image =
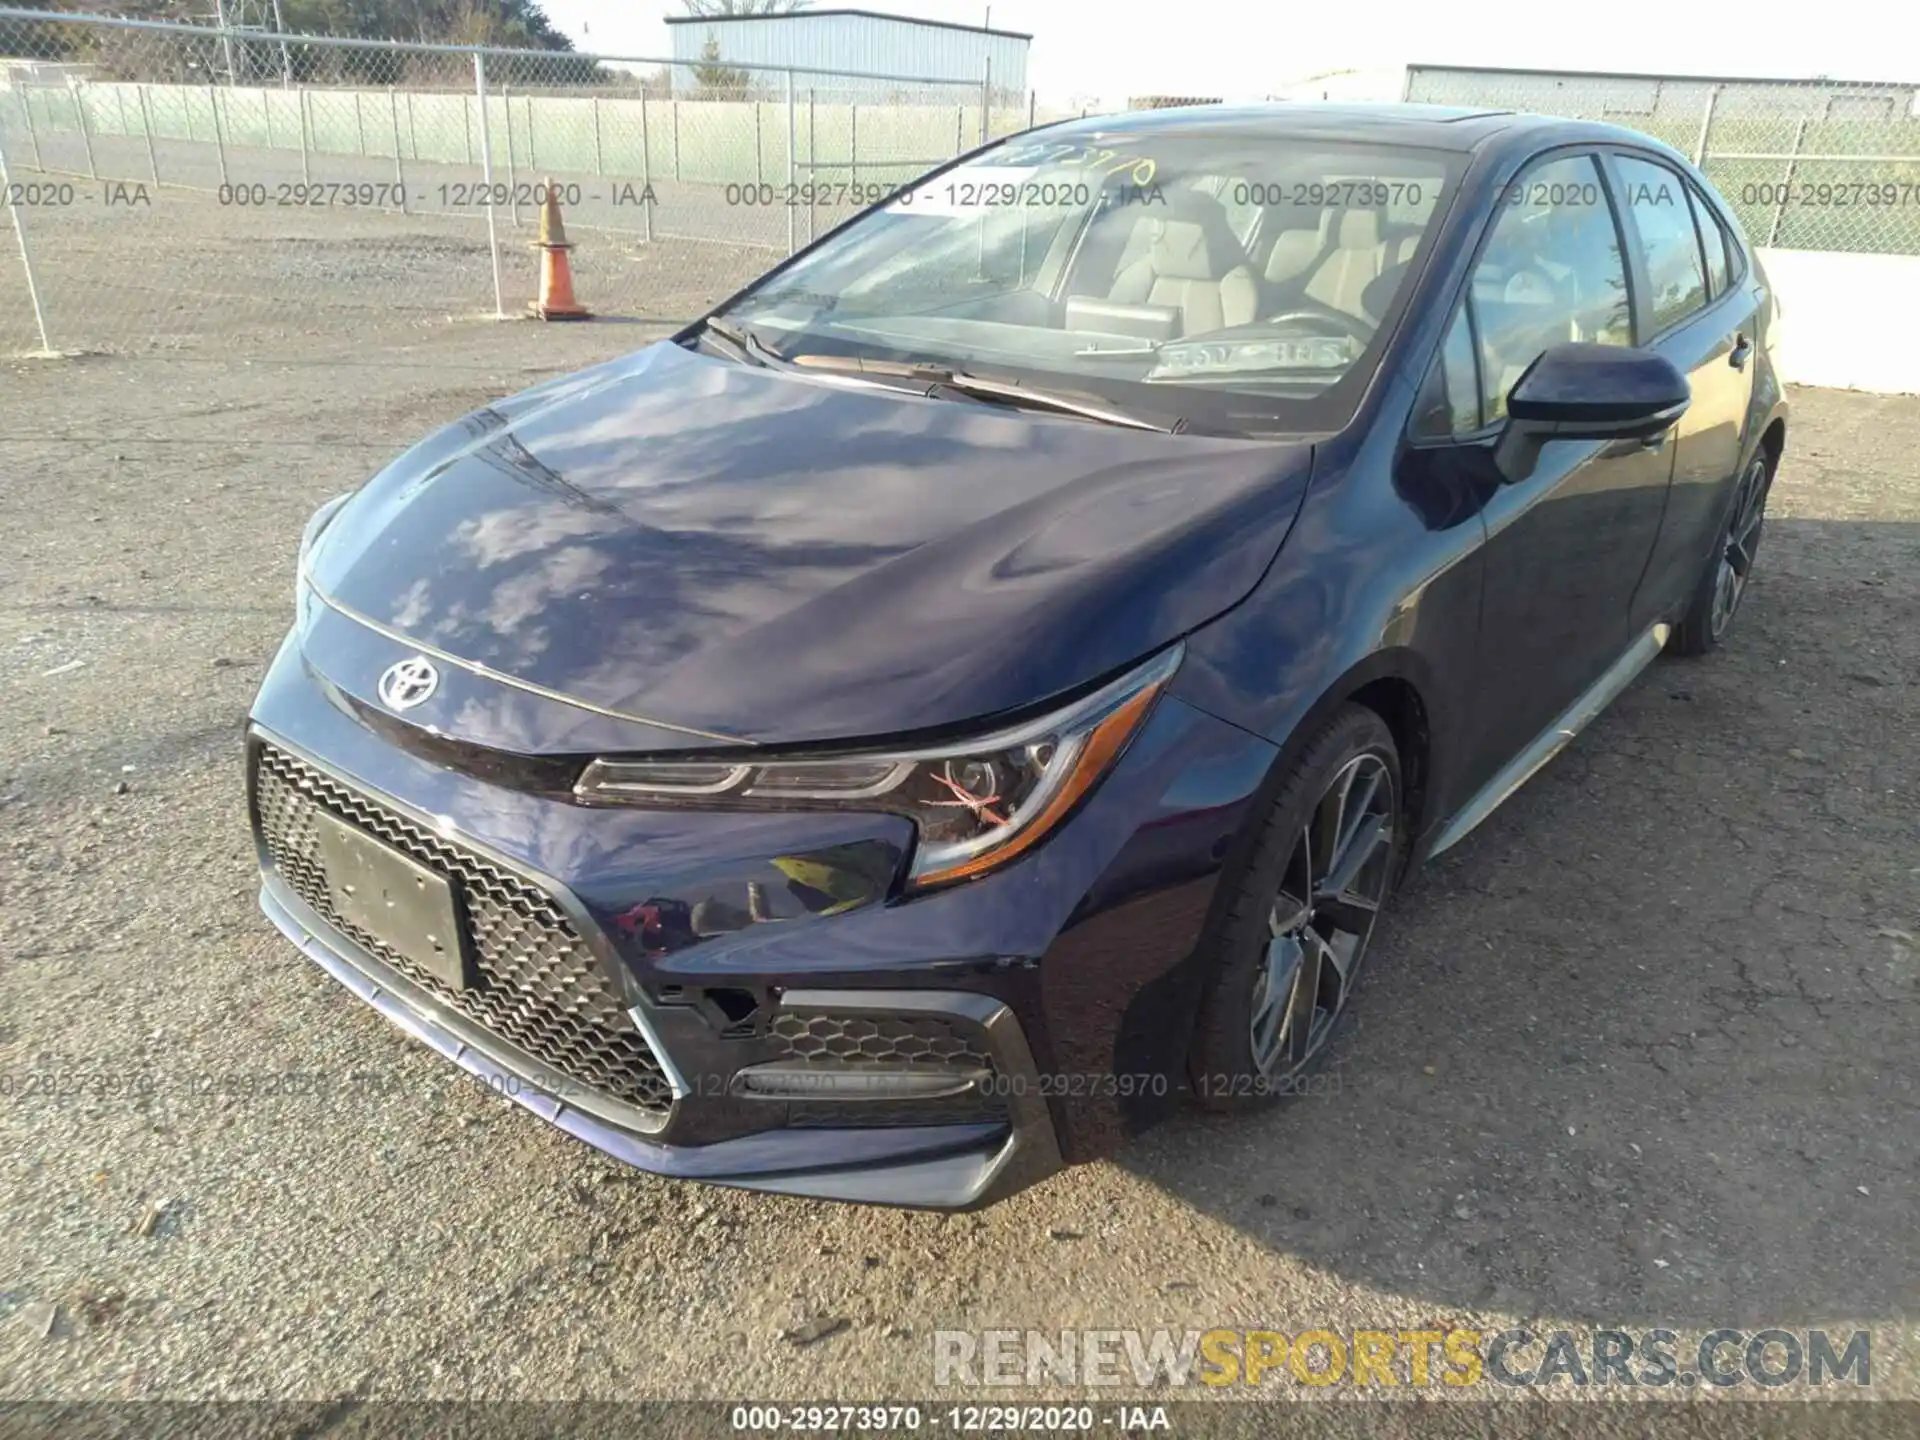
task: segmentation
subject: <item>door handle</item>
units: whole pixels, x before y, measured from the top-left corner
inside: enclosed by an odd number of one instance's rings
[[[1728,362],[1735,370],[1743,370],[1752,354],[1753,350],[1752,342],[1742,333],[1736,333],[1736,342],[1728,357]]]

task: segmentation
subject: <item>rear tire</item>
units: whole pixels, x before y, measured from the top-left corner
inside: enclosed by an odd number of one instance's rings
[[[1349,704],[1322,723],[1290,764],[1239,873],[1224,880],[1225,913],[1215,932],[1189,1060],[1190,1075],[1200,1106],[1219,1113],[1259,1109],[1299,1090],[1298,1081],[1322,1064],[1356,986],[1374,926],[1400,872],[1408,841],[1400,761],[1390,729],[1374,711]]]
[[[1668,643],[1667,652],[1686,657],[1705,655],[1724,643],[1746,591],[1764,528],[1765,508],[1775,467],[1764,448],[1753,456],[1736,487],[1726,526],[1697,586],[1687,612]]]

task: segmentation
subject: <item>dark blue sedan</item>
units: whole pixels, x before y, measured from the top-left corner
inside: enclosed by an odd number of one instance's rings
[[[1787,428],[1767,278],[1732,213],[1692,164],[1646,137],[1603,125],[1440,108],[1291,105],[1079,120],[981,148],[852,220],[670,340],[503,401],[445,427],[311,520],[301,548],[297,619],[254,705],[247,764],[267,915],[311,958],[417,1038],[574,1135],[647,1171],[796,1194],[931,1207],[974,1207],[1091,1157],[1179,1104],[1251,1109],[1298,1091],[1336,1037],[1379,914],[1411,863],[1456,844],[1664,650],[1700,655],[1723,642],[1746,587]]]

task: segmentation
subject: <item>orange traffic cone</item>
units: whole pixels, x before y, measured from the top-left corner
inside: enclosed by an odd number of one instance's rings
[[[573,248],[565,234],[555,185],[550,178],[546,186],[546,197],[541,213],[539,240],[530,247],[542,252],[539,298],[528,305],[529,313],[543,320],[581,320],[591,318],[591,312],[579,305],[574,297],[568,251]]]

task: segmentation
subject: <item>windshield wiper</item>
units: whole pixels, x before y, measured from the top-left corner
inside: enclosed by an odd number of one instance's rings
[[[711,315],[702,322],[702,328],[720,337],[748,363],[768,368],[789,368],[792,363],[745,328],[731,321]]]
[[[1085,401],[1063,393],[1040,390],[1010,381],[1001,381],[957,371],[947,371],[936,380],[936,384],[974,397],[1007,403],[1014,408],[1031,408],[1070,414],[1112,425],[1164,433],[1177,433],[1186,427],[1184,418],[1164,423]]]
[[[794,357],[792,363],[800,368],[814,368],[890,376],[926,383],[931,391],[942,387],[990,403],[1069,414],[1116,426],[1177,434],[1186,427],[1184,417],[1167,423],[1151,420],[1067,393],[1045,390],[1009,380],[1002,380],[924,362],[895,362],[852,356],[808,355]]]
[[[811,354],[789,357],[769,347],[744,326],[720,317],[707,317],[702,327],[720,337],[749,364],[791,371],[829,371],[854,376],[904,379],[926,387],[925,394],[942,387],[989,403],[1069,414],[1115,426],[1178,434],[1187,423],[1180,417],[1169,424],[1153,421],[1075,396],[922,362],[893,362],[854,356]],[[867,379],[869,385],[886,385],[882,379]]]
[[[710,317],[701,323],[704,329],[720,337],[743,363],[790,372],[817,370],[854,372],[862,368],[858,363],[837,365],[829,362],[845,358],[810,355],[791,357],[769,346],[746,328],[731,320]],[[847,386],[898,391],[901,387],[890,379],[871,378],[855,373],[830,373],[820,376],[824,380]],[[894,371],[881,371],[890,376]]]

